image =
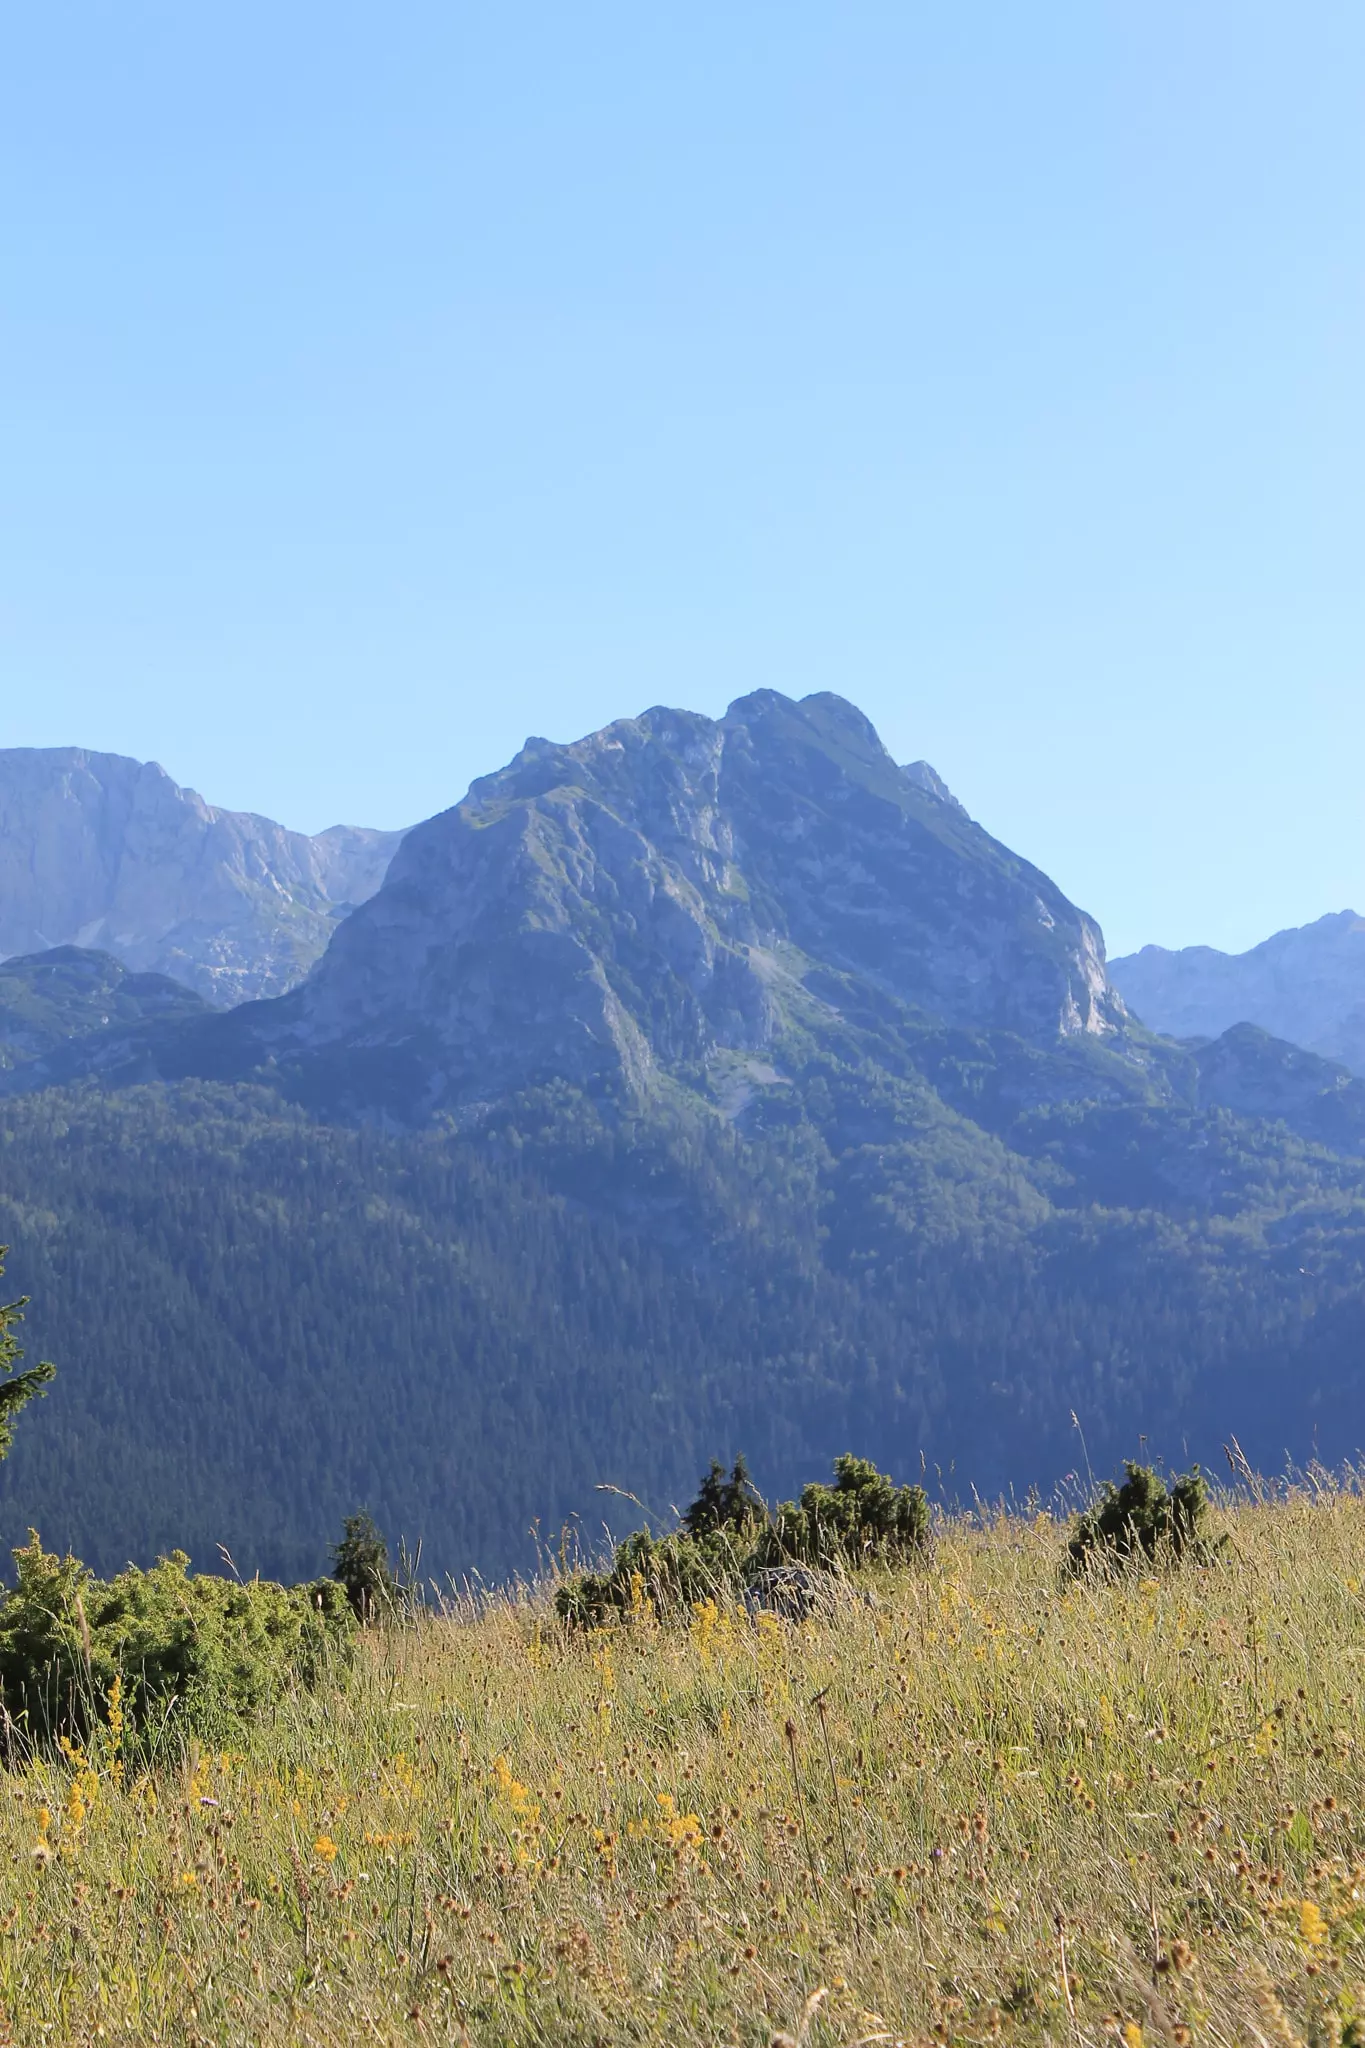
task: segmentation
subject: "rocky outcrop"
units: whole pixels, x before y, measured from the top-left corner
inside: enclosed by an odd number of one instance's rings
[[[298,983],[324,949],[341,915],[377,890],[402,834],[339,826],[312,838],[255,815],[218,810],[173,782],[160,767],[114,755],[64,749],[0,749],[0,959],[67,945],[104,950],[134,970],[168,973],[219,1005],[279,993]]]
[[[1365,918],[1344,910],[1303,927],[1284,930],[1244,953],[1233,956],[1203,945],[1173,951],[1153,945],[1110,963],[1110,975],[1131,1009],[1152,1029],[1177,1037],[1218,1037],[1235,1024],[1246,1023],[1350,1067],[1355,1074],[1365,1077]]]
[[[952,792],[930,763],[923,759],[904,766],[903,773],[915,784],[965,815],[965,808]]]

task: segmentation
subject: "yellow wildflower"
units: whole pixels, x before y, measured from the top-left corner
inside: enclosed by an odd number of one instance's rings
[[[679,1814],[674,1796],[665,1793],[656,1795],[660,1813],[660,1833],[678,1855],[697,1852],[702,1848],[704,1838],[699,1816],[694,1813]]]
[[[528,1787],[516,1779],[505,1756],[500,1755],[494,1762],[493,1773],[496,1789],[511,1809],[519,1825],[529,1830],[539,1822],[540,1809]]]
[[[713,1641],[720,1619],[719,1607],[713,1598],[692,1603],[692,1632],[701,1661],[705,1666],[711,1663]]]

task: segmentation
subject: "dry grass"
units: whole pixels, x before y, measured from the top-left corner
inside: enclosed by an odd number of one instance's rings
[[[612,1633],[567,1643],[534,1602],[373,1636],[345,1698],[297,1702],[230,1756],[193,1755],[150,1780],[124,1781],[95,1754],[32,1765],[0,1781],[0,1999],[12,2041],[768,2043],[784,2033],[812,2047],[899,2041],[1306,2043],[1365,2040],[1365,1856],[1365,1797],[1357,1684],[1365,1651],[1365,1501],[1324,1490],[1221,1513],[1236,1546],[1229,1564],[1067,1589],[1057,1576],[1062,1530],[1046,1520],[949,1529],[931,1566],[877,1582],[877,1604],[852,1603],[836,1624],[789,1627],[708,1608],[668,1630],[643,1617]]]

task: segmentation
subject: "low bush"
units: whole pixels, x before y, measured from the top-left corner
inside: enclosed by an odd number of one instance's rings
[[[146,1572],[131,1566],[108,1582],[99,1581],[78,1559],[45,1553],[35,1531],[28,1544],[14,1551],[18,1583],[0,1602],[0,1700],[22,1734],[42,1742],[63,1734],[82,1740],[96,1721],[108,1720],[111,1697],[130,1741],[156,1737],[164,1729],[218,1740],[296,1687],[313,1689],[327,1676],[343,1672],[351,1656],[354,1623],[344,1588],[332,1579],[290,1588],[264,1581],[239,1582],[189,1572],[186,1553],[176,1552]]]
[[[833,1487],[813,1482],[804,1488],[798,1501],[782,1503],[760,1536],[753,1563],[761,1569],[792,1563],[827,1568],[856,1568],[873,1561],[903,1559],[927,1545],[931,1528],[926,1492],[918,1486],[897,1486],[869,1461],[846,1454],[835,1459]]]
[[[555,1607],[560,1616],[575,1625],[598,1626],[647,1602],[657,1615],[723,1594],[737,1596],[743,1590],[758,1533],[767,1523],[767,1509],[752,1483],[742,1455],[727,1476],[724,1467],[714,1459],[677,1531],[658,1540],[647,1530],[636,1532],[619,1544],[607,1572],[579,1574],[558,1590]]]
[[[1107,1481],[1099,1499],[1076,1520],[1066,1556],[1071,1571],[1108,1570],[1135,1561],[1154,1563],[1160,1559],[1190,1557],[1205,1563],[1225,1549],[1226,1537],[1215,1541],[1207,1534],[1208,1486],[1197,1465],[1167,1485],[1153,1469],[1128,1461],[1125,1482],[1120,1488]]]
[[[695,1538],[684,1529],[657,1540],[647,1530],[633,1533],[616,1548],[610,1570],[601,1574],[584,1573],[567,1582],[556,1594],[556,1612],[574,1625],[598,1626],[647,1604],[659,1616],[723,1594],[737,1596],[743,1589],[751,1549],[721,1530]]]
[[[755,1490],[742,1457],[729,1475],[714,1461],[678,1531],[660,1539],[638,1531],[618,1546],[606,1573],[578,1575],[561,1587],[556,1597],[557,1613],[574,1625],[597,1626],[646,1602],[659,1615],[722,1594],[738,1599],[759,1575],[783,1566],[855,1569],[871,1561],[901,1559],[928,1543],[929,1506],[922,1488],[897,1486],[869,1462],[846,1454],[835,1461],[834,1485],[808,1484],[797,1502],[786,1502],[772,1516]]]

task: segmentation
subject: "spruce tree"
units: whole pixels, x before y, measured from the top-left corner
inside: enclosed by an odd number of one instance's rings
[[[0,1303],[0,1460],[7,1455],[12,1444],[14,1427],[19,1412],[29,1400],[42,1391],[54,1376],[55,1366],[44,1361],[19,1373],[15,1369],[23,1355],[13,1331],[22,1320],[29,1297],[21,1297],[7,1303]],[[0,1279],[3,1275],[8,1247],[0,1245]]]
[[[381,1612],[395,1609],[397,1590],[390,1565],[387,1545],[369,1513],[363,1511],[344,1519],[342,1540],[332,1548],[333,1564],[332,1576],[344,1589],[356,1618],[363,1624],[374,1621]]]
[[[697,1497],[683,1517],[683,1525],[689,1535],[699,1538],[719,1531],[741,1534],[752,1530],[766,1521],[766,1509],[752,1482],[743,1454],[736,1459],[728,1479],[721,1463],[713,1458],[708,1472],[701,1481]]]

